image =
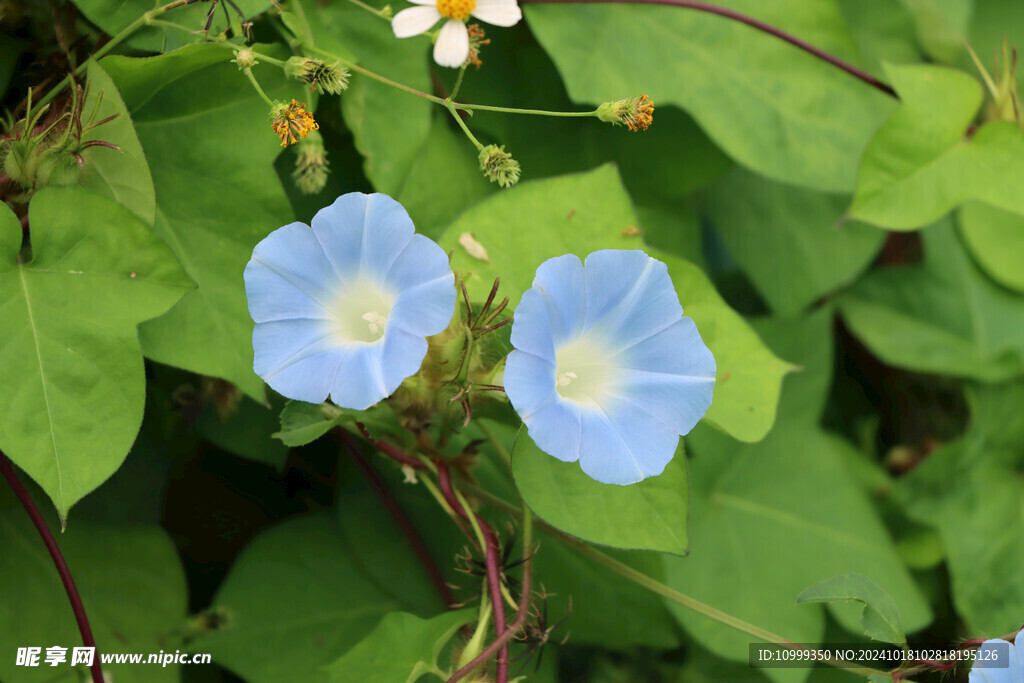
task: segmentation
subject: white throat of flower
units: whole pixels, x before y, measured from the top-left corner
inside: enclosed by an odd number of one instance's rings
[[[595,407],[614,393],[618,375],[618,368],[608,363],[611,355],[605,346],[590,335],[586,335],[564,345],[556,351],[556,363],[555,378],[556,390],[562,398],[573,401],[587,407]]]
[[[389,315],[394,304],[394,296],[377,285],[364,281],[358,281],[344,287],[339,293],[332,310],[334,314],[334,334],[339,345],[358,343],[372,344],[380,340],[385,334]]]

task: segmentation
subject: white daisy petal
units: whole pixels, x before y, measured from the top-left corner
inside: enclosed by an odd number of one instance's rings
[[[469,42],[468,31],[465,24],[461,21],[455,20],[448,20],[442,28],[434,48],[433,54],[435,62],[439,65],[458,69],[469,57]]]
[[[429,6],[421,6],[408,8],[399,12],[392,20],[392,28],[395,36],[399,38],[406,38],[422,34],[427,31],[442,18],[432,0]]]
[[[515,0],[477,0],[476,5],[471,15],[489,24],[502,27],[510,27],[522,20],[522,11]]]

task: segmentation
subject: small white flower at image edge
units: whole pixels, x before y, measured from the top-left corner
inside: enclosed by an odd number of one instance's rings
[[[510,27],[521,21],[522,12],[515,0],[409,0],[417,6],[401,10],[392,21],[393,34],[399,38],[406,38],[427,33],[439,20],[446,20],[437,38],[433,52],[434,60],[439,65],[454,68],[460,68],[469,57],[470,50],[468,30],[465,22],[470,16],[495,26]]]

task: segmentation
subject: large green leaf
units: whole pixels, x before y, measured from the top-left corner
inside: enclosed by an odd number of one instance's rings
[[[57,524],[50,524],[77,584],[97,645],[97,660],[100,654],[173,652],[182,646],[181,636],[187,613],[187,592],[184,574],[173,543],[158,526],[100,526],[76,521],[65,534],[59,534]],[[18,647],[42,647],[65,646],[69,663],[73,648],[83,644],[61,581],[44,544],[26,514],[19,507],[0,511],[0,534],[5,548],[0,555],[0,581],[6,588],[0,604],[0,650],[10,655],[0,658],[0,676],[3,680],[48,683],[84,680],[65,663],[56,668],[45,665],[36,668],[16,667],[14,653]],[[174,683],[181,680],[179,666],[103,665],[104,673],[123,683]]]
[[[216,596],[213,607],[224,614],[226,622],[223,628],[195,641],[193,649],[199,652],[210,652],[215,660],[252,682],[289,680],[302,681],[327,680],[320,668],[336,659],[367,634],[383,615],[401,607],[394,598],[383,595],[356,567],[331,520],[324,517],[307,517],[289,521],[271,529],[255,539],[238,558]]]
[[[256,401],[263,402],[263,383],[252,371],[251,321],[245,299],[242,272],[256,242],[291,219],[288,203],[272,164],[280,148],[267,120],[267,106],[231,61],[231,51],[202,44],[149,59],[108,58],[102,61],[119,87],[132,115],[152,170],[158,201],[155,231],[166,240],[199,288],[164,316],[139,328],[145,356],[163,363],[231,381]],[[286,86],[281,75],[260,71],[260,81],[269,94],[284,99],[297,91],[297,84]]]
[[[477,156],[473,148],[459,132],[452,129],[453,123],[448,113],[439,109],[435,114],[428,137],[411,163],[408,175],[397,198],[409,213],[415,224],[418,232],[435,239],[453,219],[467,207],[496,190],[479,171]]]
[[[687,440],[691,461],[690,557],[683,559],[665,557],[667,584],[709,605],[796,642],[821,642],[825,632],[824,612],[793,603],[797,595],[809,585],[843,573],[860,573],[870,578],[892,596],[901,607],[904,626],[913,632],[931,621],[930,608],[901,561],[883,525],[865,494],[844,468],[842,451],[852,448],[838,438],[796,422],[779,422],[763,442],[745,446],[705,428],[696,429]],[[746,661],[748,639],[726,626],[672,602],[669,606],[692,637],[717,655],[738,661]],[[861,631],[857,612],[832,608],[833,616],[851,633]]]
[[[844,574],[818,583],[805,589],[797,597],[797,604],[853,601],[863,603],[863,614],[861,620],[866,635],[875,640],[900,644],[906,644],[906,638],[901,622],[899,608],[893,599],[870,578],[857,574]]]
[[[111,78],[97,62],[89,60],[87,72],[88,94],[84,107],[83,124],[96,123],[112,116],[117,118],[83,132],[82,142],[101,141],[117,145],[121,150],[114,150],[101,145],[90,146],[81,152],[84,162],[79,179],[81,185],[114,199],[136,214],[146,225],[152,225],[155,217],[156,203],[152,178],[129,114]]]
[[[828,293],[852,281],[871,261],[885,239],[884,233],[870,226],[853,222],[839,224],[848,199],[775,183],[741,169],[737,169],[708,190],[706,212],[713,226],[732,255],[774,312],[780,315],[793,315]]]
[[[531,5],[525,11],[529,24],[558,67],[574,101],[594,104],[647,92],[656,104],[676,104],[690,113],[715,142],[742,165],[774,179],[824,190],[846,191],[853,185],[857,162],[868,138],[893,105],[884,95],[819,60],[783,42],[726,18],[686,9],[662,6],[570,5]],[[819,47],[854,61],[860,61],[842,16],[832,0],[779,0],[768,4],[757,0],[731,0],[719,3],[785,29]]]
[[[330,683],[414,683],[427,673],[441,674],[437,661],[438,655],[459,628],[473,620],[475,611],[467,610],[445,613],[426,621],[412,614],[397,612],[386,615],[371,633],[343,656],[325,667]]]
[[[392,596],[401,604],[401,610],[426,617],[446,609],[445,605],[419,557],[392,515],[379,492],[371,490],[371,485],[356,479],[338,494],[343,503],[337,509],[337,517],[342,536],[353,561],[370,579],[381,594]],[[439,535],[422,516],[411,514],[415,508],[407,509],[407,502],[399,499],[403,488],[412,488],[400,478],[381,473],[387,496],[392,496],[392,503],[402,511],[409,523],[421,538],[432,538]],[[453,557],[442,555],[435,547],[426,550],[447,581],[457,581],[465,577],[452,571]],[[381,469],[391,468],[391,464],[382,458],[374,458],[369,462]]]
[[[1024,606],[1024,586],[1019,578],[1024,559],[1024,484],[1020,475],[1024,470],[1024,451],[1021,447],[1024,429],[1020,406],[1024,400],[1024,386],[1019,381],[1009,384],[975,388],[969,395],[972,407],[972,425],[964,437],[932,454],[908,475],[899,479],[893,495],[913,518],[939,530],[951,578],[952,596],[957,613],[965,619],[971,633],[987,637],[996,637],[1019,628]]]
[[[631,646],[672,649],[679,643],[678,627],[660,598],[645,588],[625,580],[618,574],[598,564],[558,538],[541,536],[539,548],[533,558],[534,586],[542,586],[546,593],[547,623],[551,626],[564,622],[551,636],[553,640],[560,640],[568,635],[573,645],[599,645],[616,651]],[[659,554],[604,548],[603,552],[657,580],[664,578]]]
[[[1019,180],[1024,174],[1024,130],[1011,123],[999,121],[984,124],[968,137],[967,132],[981,103],[983,91],[977,81],[965,73],[929,65],[889,66],[886,70],[901,98],[902,105],[880,128],[867,147],[859,171],[855,196],[848,213],[850,217],[893,229],[915,229],[929,224],[966,201],[979,200],[1016,213],[1024,213],[1024,193],[1020,193]]]
[[[913,18],[920,43],[929,57],[940,62],[953,63],[962,55],[972,11],[975,0],[901,0]]]
[[[700,263],[700,227],[685,202],[688,194],[719,176],[733,164],[689,116],[676,107],[659,103],[653,125],[641,134],[589,118],[533,117],[525,118],[499,112],[475,111],[468,123],[482,141],[504,145],[522,166],[522,181],[589,170],[612,160],[618,167],[623,183],[635,203],[646,243]],[[484,67],[478,72],[468,72],[459,95],[462,100],[510,107],[573,111],[583,108],[570,100],[557,70],[548,55],[528,31],[518,30],[502,34],[483,50]],[[444,185],[438,185],[437,193],[443,195]]]
[[[231,385],[217,380],[208,380],[202,384],[207,392],[223,392],[222,396],[212,395],[203,397],[202,409],[194,425],[195,430],[206,439],[223,449],[246,458],[268,464],[280,471],[284,469],[289,451],[287,445],[273,437],[279,426],[277,410],[283,406],[283,399],[278,399],[276,408],[261,404],[239,394],[231,395],[238,390]]]
[[[445,250],[453,250],[452,268],[482,300],[496,276],[501,278],[502,292],[510,297],[512,307],[531,285],[537,267],[547,259],[571,252],[582,258],[599,249],[641,249],[666,263],[686,314],[694,319],[703,339],[716,357],[718,376],[714,401],[705,418],[741,440],[755,441],[763,437],[773,423],[781,378],[791,368],[768,351],[743,319],[725,304],[703,272],[692,264],[645,246],[641,238],[624,229],[638,222],[614,166],[607,165],[590,172],[524,184],[491,197],[465,212],[445,232],[439,242]],[[471,256],[458,240],[465,233],[470,233],[486,249],[490,260],[485,262]]]
[[[124,460],[138,432],[143,417],[145,381],[136,325],[166,311],[193,286],[170,251],[135,215],[110,199],[81,188],[52,188],[37,192],[30,206],[29,216],[32,233],[32,261],[20,264],[21,226],[9,208],[0,207],[0,309],[3,313],[4,332],[0,334],[0,407],[0,448],[46,491],[62,516],[80,499],[110,476]]]
[[[921,265],[878,271],[865,278],[838,299],[841,314],[854,334],[886,363],[914,370],[995,381],[1019,375],[1024,365],[1024,328],[1018,322],[1024,314],[1024,299],[991,282],[977,267],[963,249],[948,219],[924,232],[925,260]]]
[[[589,542],[627,549],[655,550],[682,555],[687,553],[687,486],[685,458],[681,441],[672,460],[661,475],[627,486],[603,484],[592,479],[580,470],[578,463],[563,463],[538,448],[523,429],[517,439],[512,461],[515,480],[523,499],[538,516],[556,528]]]
[[[1024,292],[1024,269],[1020,268],[1024,260],[1024,215],[1008,212],[980,202],[971,202],[964,205],[959,212],[959,226],[961,235],[966,245],[981,267],[996,281],[1019,292]]]
[[[755,318],[751,320],[752,327],[776,355],[796,365],[796,369],[785,377],[778,408],[778,420],[791,420],[817,425],[821,420],[833,381],[834,355],[833,327],[834,313],[832,308],[826,306],[798,318]]]
[[[909,14],[891,0],[838,0],[837,4],[846,20],[858,49],[868,63],[870,72],[879,77],[884,77],[883,62],[906,63],[920,61],[921,53],[918,47],[914,22]]]

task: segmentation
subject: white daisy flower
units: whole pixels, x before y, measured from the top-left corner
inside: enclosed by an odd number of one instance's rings
[[[462,66],[469,57],[470,49],[469,36],[465,21],[471,16],[492,25],[510,27],[521,20],[522,12],[515,0],[409,0],[418,6],[400,11],[391,22],[395,37],[406,38],[422,34],[431,29],[440,19],[446,19],[435,44],[433,55],[435,62],[442,66],[457,68]]]

